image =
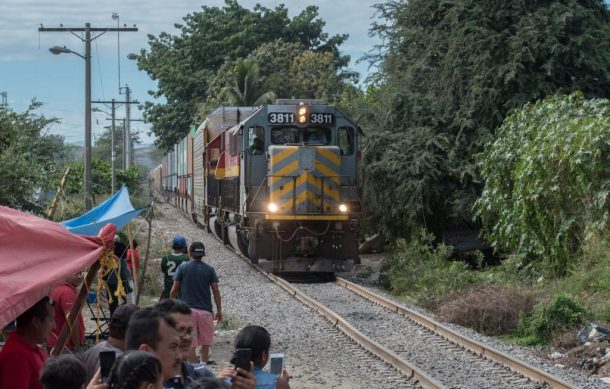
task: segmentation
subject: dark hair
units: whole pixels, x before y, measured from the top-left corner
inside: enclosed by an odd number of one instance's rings
[[[136,350],[129,351],[119,357],[113,366],[110,375],[108,386],[111,389],[129,389],[138,388],[144,383],[154,383],[158,380],[162,373],[162,368],[160,360],[154,355],[145,351]]]
[[[137,305],[133,304],[123,304],[116,308],[112,314],[108,327],[109,331],[109,336],[116,339],[123,340],[125,339],[128,324],[130,319],[133,314],[140,309]]]
[[[131,247],[132,245],[135,250],[138,246],[138,244],[136,240],[134,239],[132,239],[131,242]]]
[[[49,316],[54,314],[52,310],[48,309],[51,305],[49,297],[45,296],[31,307],[27,310],[17,317],[17,328],[24,328],[33,318],[37,318],[42,321],[46,319]]]
[[[216,378],[212,377],[202,377],[191,383],[187,387],[187,389],[228,389],[231,387],[224,382]]]
[[[49,360],[41,371],[40,382],[45,389],[81,389],[83,385],[87,382],[87,377],[84,364],[73,355],[66,354],[54,357]],[[18,372],[13,372],[13,374],[18,374]]]
[[[161,340],[159,330],[161,320],[165,321],[172,328],[176,328],[176,322],[169,314],[153,308],[144,308],[133,313],[129,321],[126,334],[126,350],[137,350],[141,345],[146,344],[156,350],[157,348],[157,343]]]
[[[182,301],[178,299],[164,299],[157,304],[153,307],[158,310],[169,314],[174,313],[178,313],[188,315],[192,314],[192,310],[188,306],[187,304]]]
[[[235,348],[248,348],[252,350],[250,360],[256,364],[260,364],[262,358],[263,352],[270,350],[271,340],[270,336],[267,330],[260,326],[250,325],[243,328],[237,335],[235,339]]]

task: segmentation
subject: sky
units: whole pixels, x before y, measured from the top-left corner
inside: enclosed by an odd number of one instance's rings
[[[125,100],[124,94],[119,95],[119,65],[121,86],[128,85],[132,91],[132,98],[141,102],[153,100],[146,92],[156,89],[156,83],[144,72],[138,70],[135,62],[127,59],[127,54],[139,52],[143,48],[148,49],[147,36],[151,34],[156,36],[161,32],[176,34],[175,23],[181,23],[184,16],[200,10],[202,6],[224,6],[224,0],[195,1],[191,0],[104,0],[90,1],[68,0],[0,0],[0,92],[6,92],[9,107],[18,113],[26,110],[33,98],[45,104],[37,113],[59,118],[62,123],[52,125],[49,132],[63,135],[68,143],[84,143],[84,119],[85,63],[83,59],[71,54],[53,55],[48,49],[54,46],[63,46],[84,55],[84,45],[80,39],[67,32],[39,32],[38,27],[84,27],[88,21],[92,27],[116,27],[118,22],[120,26],[137,27],[139,32],[107,33],[92,41],[92,100]],[[346,33],[351,37],[340,47],[343,54],[349,54],[352,59],[349,68],[361,73],[361,81],[369,72],[368,62],[355,63],[379,43],[379,38],[369,36],[370,25],[375,19],[375,10],[371,7],[381,0],[313,0],[297,2],[293,0],[238,0],[239,4],[251,10],[257,2],[269,8],[285,3],[292,18],[309,5],[319,6],[319,16],[326,22],[325,31],[330,35]],[[110,122],[107,114],[94,112],[92,116],[92,131],[94,140]],[[148,136],[150,125],[140,122],[132,122],[132,130],[138,130],[143,143],[153,143],[154,136]],[[138,119],[143,116],[133,104],[131,118]],[[117,110],[117,117],[124,117],[124,107]],[[111,19],[113,12],[119,15],[119,21]],[[109,112],[110,108],[99,105],[92,105]]]

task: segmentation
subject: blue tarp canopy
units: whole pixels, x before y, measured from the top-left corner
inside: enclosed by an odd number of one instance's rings
[[[76,234],[88,236],[97,236],[99,232],[106,224],[111,223],[115,225],[118,231],[139,214],[146,208],[134,209],[130,201],[128,189],[124,186],[111,197],[86,213],[75,218],[60,223],[71,232]]]

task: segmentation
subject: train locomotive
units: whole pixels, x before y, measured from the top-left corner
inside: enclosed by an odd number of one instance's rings
[[[342,110],[318,100],[292,100],[277,100],[275,104],[258,107],[222,107],[211,113],[200,126],[171,148],[160,165],[151,172],[154,190],[215,235],[225,244],[230,245],[266,271],[276,273],[331,273],[350,270],[358,261],[358,230],[362,212],[361,187],[358,172],[359,157],[358,142],[361,130]]]

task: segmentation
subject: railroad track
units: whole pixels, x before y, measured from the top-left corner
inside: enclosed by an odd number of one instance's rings
[[[480,342],[470,339],[417,312],[395,303],[356,284],[338,277],[335,283],[306,285],[297,286],[275,275],[266,273],[236,250],[230,250],[291,295],[323,316],[348,337],[364,349],[395,368],[408,378],[413,383],[424,388],[470,388],[479,387],[498,388],[502,387],[511,388],[575,388],[566,382]],[[356,295],[371,305],[363,310],[370,313],[357,312],[352,309]],[[417,338],[424,338],[418,342],[423,343],[425,350],[408,350]],[[431,364],[418,358],[418,354],[428,354],[431,349],[436,349],[432,354]],[[375,328],[384,328],[386,335],[381,334]],[[462,381],[464,375],[474,379],[470,381]],[[323,291],[329,287],[334,288],[331,292]],[[393,326],[386,326],[390,322],[394,322]]]
[[[468,338],[417,312],[393,302],[357,284],[341,278],[337,278],[336,284],[343,287],[372,302],[404,316],[433,332],[459,346],[499,364],[506,366],[512,370],[519,373],[528,378],[538,382],[543,383],[553,388],[566,389],[574,387],[566,382],[546,372],[541,370],[483,343]]]
[[[546,387],[566,389],[575,387],[566,382],[530,365],[480,342],[470,339],[417,312],[393,302],[358,285],[339,277],[334,284],[313,284],[296,286],[277,276],[263,272],[259,267],[253,266],[259,271],[294,297],[326,318],[336,327],[363,348],[394,367],[419,386],[426,388],[470,388],[477,387],[500,388],[537,388]],[[357,320],[358,313],[352,312],[353,300],[356,295],[386,311],[386,315],[377,312],[373,315],[366,315],[361,320]],[[413,343],[418,343],[426,350],[416,349],[407,351]],[[326,286],[331,286],[337,290],[324,296]],[[338,298],[337,289],[343,289],[348,294]],[[389,320],[397,324],[390,328],[383,328]],[[424,353],[428,354],[428,358],[417,358]],[[405,332],[407,326],[414,327]],[[468,381],[461,381],[465,377],[469,377]],[[369,306],[365,311],[373,311]],[[245,261],[249,262],[246,258],[240,255]],[[378,318],[370,321],[372,316]],[[414,337],[421,338],[416,342]],[[369,324],[363,326],[362,321]]]

